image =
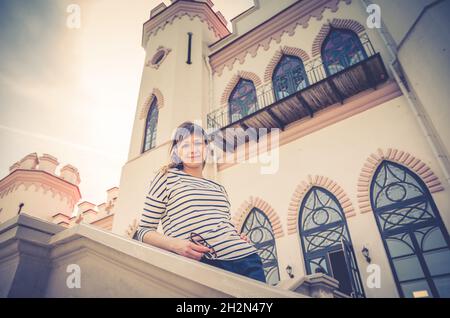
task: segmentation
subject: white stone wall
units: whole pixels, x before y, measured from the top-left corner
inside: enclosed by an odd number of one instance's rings
[[[209,80],[210,76],[204,58],[207,54],[207,47],[217,40],[212,31],[208,29],[207,25],[197,18],[191,19],[187,16],[183,16],[166,25],[164,29],[151,36],[146,49],[146,61],[150,59],[160,46],[171,49],[170,53],[158,69],[144,67],[130,146],[129,159],[122,169],[120,188],[113,228],[113,232],[124,235],[127,227],[141,214],[145,196],[148,190],[148,186],[157,169],[168,162],[168,143],[177,126],[186,120],[200,121],[209,110]],[[156,148],[142,154],[141,151],[144,137],[145,123],[145,118],[141,118],[141,109],[155,88],[162,92],[164,104],[159,113],[156,144]],[[192,64],[186,64],[187,59],[188,31],[193,33],[191,54]],[[206,122],[198,123],[206,128]]]
[[[239,206],[252,195],[262,198],[272,206],[281,220],[284,236],[276,240],[281,280],[288,279],[285,267],[291,265],[296,276],[306,275],[298,233],[289,235],[287,229],[288,208],[295,188],[310,175],[326,176],[340,185],[351,200],[356,214],[347,219],[349,229],[363,282],[367,279],[367,263],[360,252],[364,245],[369,248],[372,262],[381,266],[381,289],[364,289],[368,297],[399,297],[376,223],[372,213],[363,213],[359,210],[357,193],[359,173],[369,155],[380,149],[394,148],[408,152],[428,165],[443,183],[444,190],[432,194],[447,228],[450,228],[450,197],[443,173],[405,99],[401,96],[281,146],[279,170],[274,175],[262,175],[258,164],[238,164],[219,171],[217,181],[225,186],[230,197],[233,213],[238,213]],[[206,65],[199,65],[200,55],[209,55],[206,44],[212,39],[207,31],[202,40],[198,35],[204,28],[200,21],[181,18],[150,39],[147,49],[148,60],[160,45],[173,49],[159,70],[144,68],[136,118],[131,141],[129,160],[123,167],[118,205],[112,231],[123,236],[129,224],[141,214],[147,187],[157,168],[167,161],[167,144],[141,155],[141,151],[145,121],[139,118],[140,108],[155,86],[160,90],[164,97],[164,105],[159,114],[157,145],[161,145],[168,140],[173,129],[184,120],[196,120],[201,118],[206,129],[206,117],[209,110],[209,83]],[[221,106],[221,97],[231,79],[240,71],[254,72],[263,81],[265,68],[278,50],[284,46],[302,48],[311,58],[313,41],[323,25],[334,18],[355,20],[365,25],[367,14],[359,1],[353,1],[350,6],[341,1],[337,13],[326,8],[320,20],[312,16],[306,29],[298,25],[293,36],[285,33],[279,43],[272,41],[268,50],[259,47],[256,57],[247,55],[243,64],[236,62],[231,70],[225,68],[222,75],[213,74],[213,109]],[[405,44],[405,53],[403,58],[419,94],[428,105],[435,104],[449,92],[441,86],[447,81],[442,81],[436,89],[425,83],[430,78],[418,76],[424,65],[412,67],[420,40],[416,46]],[[376,52],[380,52],[386,67],[390,60],[386,48],[375,30],[367,29],[367,33]],[[444,136],[450,135],[445,124],[449,109],[435,108],[429,111],[434,115],[436,126]],[[186,61],[187,30],[194,32],[193,55],[194,65],[187,66]],[[448,73],[436,63],[432,68],[443,80]],[[447,53],[438,53],[436,48],[435,54],[445,66]],[[416,40],[428,31],[419,29]],[[407,17],[414,16],[418,8],[413,8]],[[406,32],[399,30],[399,34],[394,34],[396,39]],[[268,12],[259,12],[258,16],[268,16]],[[259,10],[271,10],[269,5]],[[432,96],[439,89],[440,95]]]
[[[449,29],[448,14],[450,11],[450,1],[443,1],[425,11],[422,17],[406,39],[399,51],[399,58],[411,86],[425,109],[435,128],[438,135],[446,150],[448,157],[450,153],[450,90],[448,89],[450,81],[450,36],[449,32],[441,32],[445,29]]]
[[[47,221],[52,221],[52,216],[58,213],[62,213],[70,216],[73,212],[74,202],[69,202],[68,196],[62,196],[50,190],[46,191],[41,187],[36,185],[30,185],[27,189],[25,185],[19,185],[16,189],[0,199],[0,206],[2,210],[0,213],[0,223],[5,221],[17,215],[20,203],[25,203],[21,211]]]
[[[169,140],[174,129],[184,121],[194,118],[199,120],[208,109],[208,97],[209,77],[203,57],[206,53],[205,47],[217,40],[207,26],[197,18],[191,20],[188,16],[184,16],[179,19],[175,19],[173,23],[167,24],[163,30],[158,31],[155,35],[151,35],[146,50],[146,62],[153,57],[160,45],[171,50],[171,51],[158,69],[147,67],[143,69],[140,91],[138,99],[135,119],[129,153],[129,161],[141,155],[145,126],[145,118],[140,118],[142,108],[154,89],[161,91],[164,101],[164,105],[159,111],[157,139],[156,144],[160,145]],[[188,65],[187,60],[188,32],[193,32],[191,54],[192,64]]]
[[[287,213],[295,188],[303,181],[307,181],[308,175],[319,175],[327,177],[339,184],[348,195],[357,214],[347,219],[349,230],[356,254],[361,275],[364,281],[367,277],[366,268],[367,264],[360,252],[364,246],[369,248],[373,262],[381,266],[382,280],[381,289],[365,289],[368,297],[398,297],[384,249],[374,217],[371,213],[361,214],[358,207],[357,186],[360,172],[368,156],[379,148],[384,149],[393,148],[406,151],[425,162],[442,181],[443,175],[428,145],[406,103],[405,98],[402,96],[290,143],[280,147],[280,158],[279,171],[272,175],[260,175],[261,164],[237,164],[219,172],[220,181],[226,188],[231,200],[233,213],[238,213],[239,206],[252,195],[262,198],[273,207],[278,214],[286,236],[276,241],[281,280],[287,279],[286,266],[291,264],[295,275],[305,275],[305,268],[298,234],[287,235]],[[446,190],[432,194],[447,228],[450,228],[450,198],[448,187]]]

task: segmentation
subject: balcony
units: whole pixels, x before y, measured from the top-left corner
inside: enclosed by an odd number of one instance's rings
[[[305,64],[305,72],[310,84],[287,96],[276,96],[275,91],[271,83],[258,89],[256,93],[256,102],[251,113],[241,118],[230,118],[228,105],[215,110],[207,115],[207,124],[210,135],[216,145],[226,151],[231,149],[236,150],[237,146],[246,141],[246,137],[258,141],[264,131],[258,128],[267,128],[267,132],[274,128],[284,130],[286,126],[296,121],[313,116],[320,111],[336,104],[343,104],[346,99],[366,90],[376,88],[388,80],[388,74],[379,52],[375,53],[372,45],[367,36],[363,35],[360,39],[367,56],[362,60],[350,66],[331,75],[326,74],[321,57],[315,59]],[[224,132],[231,127],[231,131]],[[247,130],[252,127],[256,130]]]

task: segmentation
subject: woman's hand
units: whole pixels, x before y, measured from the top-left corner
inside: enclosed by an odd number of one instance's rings
[[[187,240],[178,239],[174,239],[173,244],[172,242],[171,250],[176,253],[183,256],[197,260],[200,260],[204,254],[204,253],[209,252],[211,252],[209,248],[202,245],[196,244]]]
[[[250,239],[244,234],[242,232],[240,235],[241,239],[242,239],[248,242],[249,243],[251,243]]]

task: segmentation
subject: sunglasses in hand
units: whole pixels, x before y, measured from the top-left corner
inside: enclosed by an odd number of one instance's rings
[[[207,242],[202,236],[196,233],[192,232],[190,234],[189,241],[190,241],[195,244],[204,246],[210,249],[210,252],[206,252],[204,255],[205,257],[209,259],[213,259],[217,258],[217,256],[216,252],[213,247],[209,244]]]

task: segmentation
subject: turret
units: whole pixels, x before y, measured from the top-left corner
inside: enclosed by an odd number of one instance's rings
[[[64,225],[68,224],[74,209],[76,202],[78,202],[81,196],[78,186],[80,183],[80,177],[77,168],[71,165],[66,165],[62,167],[59,174],[55,173],[60,162],[53,156],[48,154],[44,154],[38,157],[37,153],[30,153],[12,165],[11,165],[9,174],[0,181],[0,206],[3,210],[0,214],[0,222],[15,216],[19,213],[25,213],[45,220],[50,221]]]

